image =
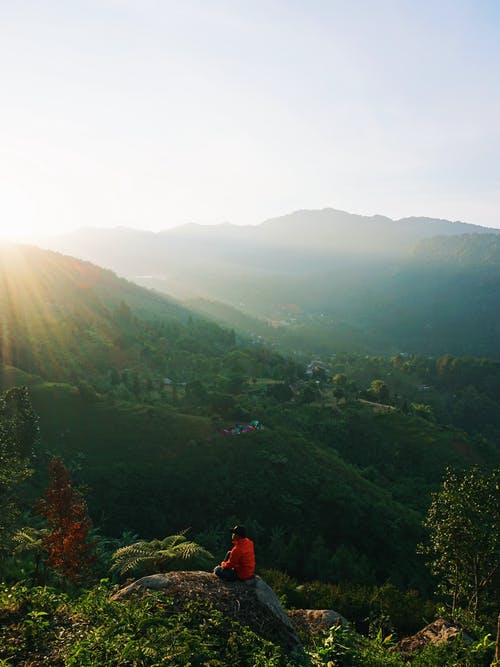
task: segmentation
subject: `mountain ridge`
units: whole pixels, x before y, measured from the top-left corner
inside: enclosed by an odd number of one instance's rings
[[[442,223],[455,226],[459,225],[470,230],[471,228],[476,230],[480,233],[500,233],[500,229],[458,220],[451,220],[444,218],[435,218],[428,216],[406,216],[399,218],[393,218],[379,213],[368,215],[358,214],[330,207],[319,209],[300,208],[285,214],[265,219],[259,223],[240,225],[226,221],[218,223],[206,224],[194,222],[182,223],[156,231],[140,229],[126,225],[117,225],[113,227],[102,227],[85,225],[67,233],[51,235],[52,239],[91,231],[134,232],[157,235],[162,235],[183,230],[200,229],[223,229],[233,228],[240,229],[244,228],[253,229],[304,214],[314,213],[319,214],[332,214],[338,216],[346,216],[352,219],[361,219],[367,221],[381,221],[393,223],[413,223],[417,222],[422,224],[435,223]]]
[[[133,234],[103,230],[62,238],[53,249],[82,257],[140,284],[181,300],[219,302],[250,316],[281,327],[287,349],[301,349],[313,354],[351,349],[359,352],[392,354],[401,350],[426,354],[478,354],[499,358],[500,353],[496,339],[497,324],[495,316],[500,290],[500,251],[497,247],[500,231],[457,221],[420,217],[401,218],[398,222],[382,215],[362,216],[329,208],[318,210],[305,209],[267,220],[256,226],[217,225],[203,226],[192,223],[159,233],[148,232]],[[238,329],[244,319],[226,311],[223,324]],[[255,328],[239,330],[250,336],[262,334]]]
[[[302,266],[314,267],[335,261],[386,258],[408,259],[415,244],[424,239],[440,236],[453,236],[467,232],[471,234],[499,234],[500,230],[457,221],[420,217],[413,217],[396,220],[381,215],[363,216],[329,208],[319,210],[304,209],[266,220],[260,224],[239,226],[229,223],[206,225],[190,223],[157,232],[120,227],[110,228],[82,228],[64,235],[39,240],[41,246],[92,261],[127,277],[142,275],[158,275],[181,271],[189,273],[193,268],[207,270],[220,264],[275,270],[295,271]],[[195,296],[211,296],[206,293]]]

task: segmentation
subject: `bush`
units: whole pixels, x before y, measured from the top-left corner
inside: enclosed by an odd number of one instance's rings
[[[161,594],[132,599],[126,603],[110,601],[112,586],[104,579],[97,587],[74,598],[45,587],[29,588],[22,584],[0,588],[0,665],[35,664],[65,665],[69,667],[90,667],[170,664],[174,667],[202,666],[278,667],[425,667],[488,667],[493,659],[494,642],[489,635],[471,644],[460,638],[447,645],[439,646],[431,645],[405,663],[394,647],[394,639],[381,631],[372,639],[361,636],[352,629],[340,627],[334,628],[316,640],[315,646],[302,655],[289,654],[281,647],[264,640],[246,627],[214,610],[210,604],[192,601],[182,605]],[[284,573],[269,573],[268,582],[280,582],[285,589],[296,583]]]
[[[416,632],[433,619],[436,613],[435,603],[422,598],[416,590],[402,591],[393,585],[388,583],[380,587],[374,586],[370,587],[344,582],[340,584],[329,584],[316,581],[299,585],[297,581],[280,570],[266,570],[261,574],[288,608],[332,609],[340,613],[354,625],[358,631],[368,634],[371,628],[376,633],[380,627],[385,633],[396,632],[401,636]]]
[[[282,648],[264,640],[247,628],[228,618],[205,603],[191,601],[180,607],[164,595],[154,595],[141,599],[132,599],[126,603],[114,602],[109,599],[111,588],[108,582],[102,581],[100,585],[75,599],[46,588],[28,588],[24,586],[5,588],[0,592],[0,617],[3,621],[0,633],[0,665],[3,659],[7,664],[63,664],[69,667],[100,667],[104,665],[155,665],[167,663],[174,666],[207,665],[214,667],[233,665],[264,667],[292,667],[306,664],[303,657],[290,655]]]

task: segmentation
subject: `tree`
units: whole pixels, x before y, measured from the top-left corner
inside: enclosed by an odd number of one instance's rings
[[[388,401],[389,397],[389,391],[387,386],[384,381],[378,379],[374,379],[371,383],[369,391],[374,397],[378,402],[384,403]]]
[[[118,549],[112,556],[113,563],[111,569],[124,574],[129,571],[137,568],[145,573],[153,573],[161,569],[168,569],[173,570],[181,565],[195,563],[198,567],[205,564],[214,558],[212,554],[198,544],[187,540],[184,532],[166,537],[162,540],[142,541]]]
[[[344,398],[348,399],[353,397],[358,394],[358,389],[355,382],[351,381],[344,373],[337,373],[332,377],[333,390],[333,394],[337,399]]]
[[[343,373],[336,373],[333,377],[333,383],[339,388],[345,389],[346,388],[348,384],[348,380],[347,376]]]
[[[242,393],[247,382],[246,377],[242,374],[235,372],[231,372],[225,380],[223,389],[228,392],[232,394],[237,394]]]
[[[320,392],[317,385],[311,382],[306,384],[301,388],[300,395],[300,402],[305,404],[313,402],[320,398]]]
[[[43,539],[43,543],[47,551],[47,566],[62,574],[64,578],[73,582],[78,582],[86,572],[89,566],[95,559],[95,544],[88,538],[92,523],[88,515],[86,501],[80,493],[73,488],[68,470],[59,457],[53,457],[49,464],[49,484],[44,498],[39,503],[39,513],[47,522],[48,533]]]
[[[451,598],[451,610],[453,617],[459,607],[465,608],[475,621],[482,600],[491,588],[500,564],[500,530],[500,469],[496,469],[489,476],[482,473],[475,467],[461,476],[447,468],[440,491],[434,494],[424,524],[429,531],[430,545],[421,547],[421,551],[430,555],[432,559],[429,564],[432,572],[440,578],[439,590]]]
[[[279,382],[268,385],[266,392],[268,396],[270,396],[279,402],[284,402],[289,401],[293,397],[293,393],[289,385],[283,382]]]
[[[188,402],[194,405],[199,405],[204,404],[207,400],[207,391],[204,385],[198,380],[194,380],[186,384],[185,393],[185,397]]]
[[[9,390],[0,396],[0,551],[6,551],[9,547],[19,513],[19,504],[17,496],[17,491],[20,483],[31,475],[30,463],[39,437],[38,419],[32,408],[29,399],[27,387],[16,387]]]
[[[410,407],[413,414],[429,421],[435,421],[435,418],[433,410],[431,406],[423,403],[411,403]]]

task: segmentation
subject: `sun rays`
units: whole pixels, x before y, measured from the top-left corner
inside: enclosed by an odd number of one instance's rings
[[[44,375],[46,369],[51,368],[58,379],[70,379],[72,375],[72,353],[88,335],[94,324],[99,326],[99,340],[109,347],[109,341],[105,341],[105,319],[109,314],[94,291],[102,272],[98,267],[54,253],[45,252],[30,246],[7,244],[0,244],[0,354],[3,365],[19,367],[31,373]],[[75,287],[77,296],[82,298],[75,299]]]

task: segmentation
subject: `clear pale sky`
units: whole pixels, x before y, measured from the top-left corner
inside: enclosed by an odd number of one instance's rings
[[[128,226],[156,231],[187,222],[251,224],[301,208],[333,207],[364,214],[380,213],[395,218],[411,215],[426,215],[500,227],[500,2],[496,0],[299,0],[18,0],[0,0],[0,236],[26,237],[31,233],[61,232],[83,226]]]

